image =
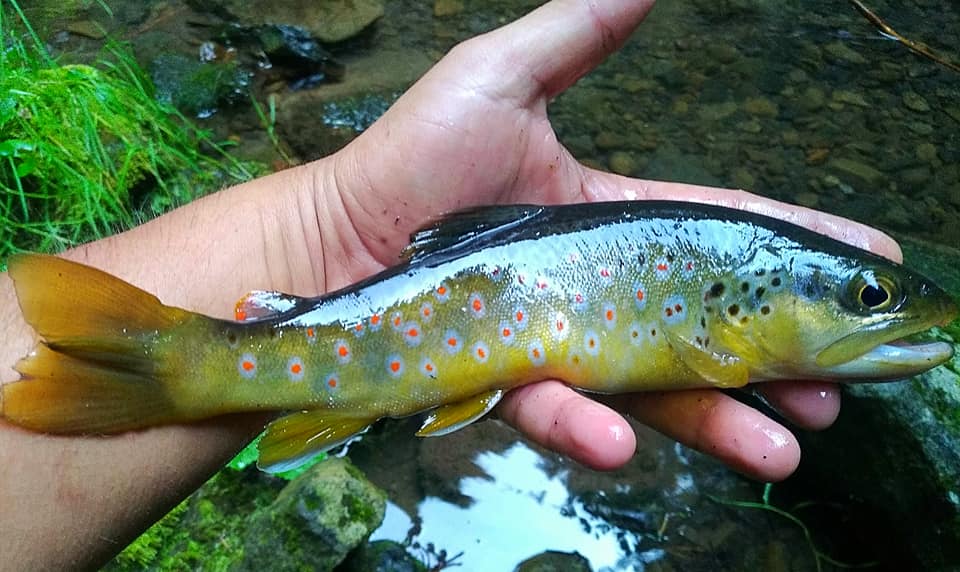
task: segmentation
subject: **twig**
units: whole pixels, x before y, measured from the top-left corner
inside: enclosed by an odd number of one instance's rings
[[[910,50],[956,72],[960,73],[960,66],[937,54],[929,47],[926,44],[908,39],[897,32],[876,14],[867,7],[859,0],[849,0],[860,13],[883,33],[889,37],[898,41]]]

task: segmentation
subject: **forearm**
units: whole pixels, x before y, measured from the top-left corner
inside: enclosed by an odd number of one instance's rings
[[[103,562],[211,475],[263,426],[264,418],[247,415],[190,426],[172,426],[102,438],[55,437],[31,433],[0,423],[0,569],[52,569],[93,567]],[[315,197],[322,196],[313,186],[324,163],[288,170],[211,196],[120,235],[69,251],[66,256],[99,267],[157,295],[165,303],[221,317],[230,317],[233,302],[247,290],[269,287],[304,294],[317,294],[325,279],[322,270],[313,271],[308,260],[320,260]],[[0,382],[17,378],[12,366],[32,348],[36,336],[21,318],[11,280],[5,274],[0,277]],[[299,261],[310,271],[293,273],[290,261]],[[309,216],[301,216],[304,208],[310,208]]]

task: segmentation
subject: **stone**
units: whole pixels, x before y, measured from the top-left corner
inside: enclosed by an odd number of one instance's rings
[[[836,41],[830,43],[823,47],[824,54],[827,60],[836,63],[842,63],[856,65],[865,65],[868,61],[866,58],[850,47],[849,43],[840,41]]]
[[[753,189],[756,183],[756,179],[750,171],[744,167],[736,167],[731,174],[731,181],[736,188],[747,190]]]
[[[823,90],[818,87],[810,86],[803,90],[800,96],[799,105],[802,109],[809,112],[818,110],[822,108],[826,99]]]
[[[737,104],[732,101],[727,101],[715,104],[708,104],[700,106],[698,113],[699,120],[713,122],[722,120],[732,115],[737,112],[738,108]]]
[[[238,570],[298,570],[303,569],[330,570],[342,562],[349,552],[366,541],[369,536],[382,522],[386,508],[386,494],[367,480],[364,475],[347,460],[342,458],[329,458],[315,466],[287,485],[272,504],[255,512],[249,519],[245,537],[244,556]]]
[[[871,166],[856,160],[847,158],[836,158],[831,160],[827,164],[828,168],[843,179],[851,179],[856,183],[868,187],[877,187],[882,183],[887,175]]]
[[[462,0],[434,0],[433,12],[434,16],[440,18],[458,15],[464,10],[464,4]]]
[[[608,150],[622,148],[627,145],[627,139],[623,134],[612,131],[600,131],[594,138],[594,144],[598,150]]]
[[[836,90],[832,93],[831,98],[834,102],[851,105],[859,107],[867,108],[871,106],[867,99],[862,94],[846,90]]]
[[[514,572],[591,572],[591,568],[588,560],[577,552],[568,553],[559,551],[549,550],[531,557],[517,565]]]
[[[899,173],[900,179],[902,182],[913,187],[923,187],[932,179],[932,173],[929,167],[925,166],[920,166],[904,170]],[[912,194],[917,190],[916,188],[907,190],[907,194]]]
[[[779,109],[776,103],[764,97],[756,97],[748,99],[744,104],[743,109],[749,114],[767,118],[775,118],[779,113]]]
[[[923,113],[930,111],[930,106],[924,97],[917,93],[909,90],[902,95],[902,101],[905,107],[913,111]]]
[[[925,142],[917,145],[915,152],[917,159],[925,163],[933,163],[939,161],[937,146],[930,142]]]
[[[630,153],[622,151],[615,151],[610,154],[608,161],[610,170],[615,173],[626,176],[630,176],[635,173],[637,166],[637,159]]]
[[[819,197],[816,193],[805,191],[797,194],[794,198],[794,202],[799,205],[810,208],[817,208],[820,203]]]
[[[308,0],[219,0],[208,2],[195,1],[199,9],[224,13],[241,25],[255,27],[266,25],[279,25],[296,26],[303,29],[313,38],[324,43],[336,43],[354,37],[383,16],[384,10],[382,3],[377,0],[325,0],[317,2]]]
[[[98,22],[93,20],[70,21],[66,27],[67,31],[73,34],[84,37],[97,40],[103,39],[107,34],[104,26]]]
[[[410,555],[402,544],[388,540],[379,540],[362,546],[350,554],[346,560],[337,568],[337,572],[427,572],[427,566]]]

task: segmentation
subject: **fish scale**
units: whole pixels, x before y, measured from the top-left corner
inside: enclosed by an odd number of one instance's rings
[[[112,432],[239,411],[272,410],[289,413],[271,424],[260,444],[260,466],[284,471],[360,432],[378,419],[431,411],[418,435],[442,435],[482,417],[509,388],[553,377],[585,391],[606,393],[698,387],[738,387],[750,381],[785,379],[892,379],[917,373],[949,359],[953,348],[945,344],[891,346],[886,343],[955,317],[956,305],[930,281],[880,257],[778,220],[719,207],[668,202],[620,202],[548,207],[529,205],[479,208],[451,215],[415,233],[402,263],[349,287],[318,298],[303,298],[275,292],[252,292],[237,305],[237,321],[219,320],[161,305],[155,298],[96,270],[53,258],[32,256],[11,259],[10,267],[24,314],[44,339],[37,352],[20,362],[21,381],[3,386],[0,414],[9,421],[38,430],[61,433]]]

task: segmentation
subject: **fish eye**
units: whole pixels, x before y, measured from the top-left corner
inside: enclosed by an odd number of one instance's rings
[[[894,280],[886,276],[878,275],[871,271],[864,271],[857,276],[852,283],[856,306],[863,311],[870,312],[885,311],[901,302],[900,288]]]

